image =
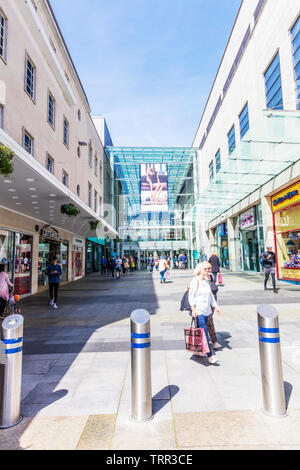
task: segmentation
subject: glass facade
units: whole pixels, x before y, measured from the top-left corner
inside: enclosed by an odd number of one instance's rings
[[[68,249],[69,245],[68,242],[54,240],[44,237],[40,237],[39,241],[38,264],[38,285],[43,286],[48,285],[48,277],[46,274],[47,266],[51,263],[54,256],[58,257],[58,262],[62,268],[62,275],[60,278],[60,282],[68,281]]]
[[[300,16],[299,16],[295,24],[291,30],[292,43],[292,47],[294,66],[294,70],[296,87],[296,91],[297,109],[300,110]]]
[[[32,246],[33,240],[32,236],[17,232],[0,229],[0,263],[5,265],[5,269],[10,279],[14,284],[14,289],[15,293],[21,295],[31,293],[32,252]]]

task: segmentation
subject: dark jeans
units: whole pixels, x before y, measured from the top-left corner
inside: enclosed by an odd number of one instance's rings
[[[58,293],[59,283],[49,283],[49,292],[51,301],[53,299],[55,304],[57,301]]]
[[[0,316],[2,316],[3,315],[6,304],[6,300],[2,298],[0,298]]]
[[[267,286],[267,282],[269,278],[269,277],[271,273],[273,288],[274,291],[276,288],[275,272],[275,268],[265,268],[265,274],[264,287],[266,290]]]
[[[104,275],[106,271],[106,266],[105,265],[101,265],[101,274],[103,274]]]

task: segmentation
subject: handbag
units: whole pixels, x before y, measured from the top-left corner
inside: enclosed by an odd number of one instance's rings
[[[221,272],[219,272],[218,277],[218,283],[221,284],[222,284],[222,276]]]
[[[210,352],[210,350],[207,339],[205,331],[203,328],[196,328],[196,320],[193,316],[192,318],[191,325],[189,328],[185,328],[184,331],[185,338],[186,350],[196,353],[201,353],[206,354]],[[195,326],[193,327],[194,322]]]

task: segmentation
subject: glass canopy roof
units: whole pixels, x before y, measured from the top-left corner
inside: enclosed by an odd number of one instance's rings
[[[226,160],[212,182],[208,184],[200,194],[193,209],[193,219],[211,221],[223,213],[294,163],[300,159],[300,112],[294,111],[271,111],[264,111],[257,117],[244,137],[233,153]]]
[[[126,196],[126,209],[129,214],[137,213],[141,210],[140,191],[141,178],[140,173],[140,165],[144,163],[164,163],[168,165],[168,203],[169,211],[173,210],[173,208],[180,193],[185,180],[190,176],[192,177],[192,165],[196,160],[197,154],[197,150],[193,148],[188,148],[176,147],[172,148],[164,147],[160,148],[140,147],[123,147],[107,146],[105,148],[116,176],[116,180],[120,182],[122,187],[122,194]]]

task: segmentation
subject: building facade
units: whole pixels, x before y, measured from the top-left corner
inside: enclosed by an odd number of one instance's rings
[[[16,291],[22,295],[35,293],[47,285],[46,268],[53,255],[57,256],[63,268],[62,282],[75,280],[85,275],[86,255],[86,238],[96,236],[96,230],[90,226],[89,221],[97,221],[107,234],[114,237],[116,232],[103,215],[104,193],[104,169],[107,159],[104,148],[91,116],[89,103],[49,2],[45,0],[0,0],[0,143],[14,153],[13,161],[14,171],[8,178],[0,174],[0,258],[14,282]],[[77,208],[78,216],[70,216],[63,212],[63,206],[70,204]]]
[[[260,256],[268,246],[272,246],[277,255],[278,278],[300,283],[300,271],[297,266],[300,233],[299,229],[300,209],[298,205],[298,193],[300,146],[300,16],[299,2],[292,0],[281,2],[274,0],[244,0],[241,4],[192,145],[198,149],[199,195],[195,211],[197,224],[200,229],[200,243],[202,253],[218,252],[222,266],[233,271],[262,271]]]

